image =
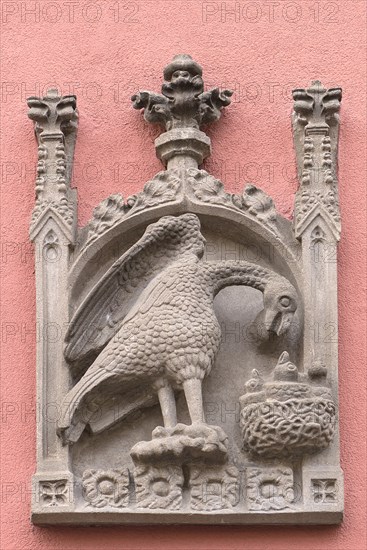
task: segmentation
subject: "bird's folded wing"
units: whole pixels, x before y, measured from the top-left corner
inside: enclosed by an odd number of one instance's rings
[[[168,216],[149,226],[140,240],[116,261],[90,292],[72,317],[65,339],[66,343],[65,354],[66,359],[70,363],[88,359],[90,364],[106,344],[118,331],[125,317],[134,305],[142,304],[142,300],[137,301],[140,295],[154,277],[182,255],[183,251],[188,252],[186,235],[190,232],[192,246],[201,239],[199,218],[192,214],[185,214],[178,217]]]

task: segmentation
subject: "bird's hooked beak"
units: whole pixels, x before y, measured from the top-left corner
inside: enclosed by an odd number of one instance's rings
[[[260,313],[255,321],[258,327],[258,332],[268,339],[270,333],[280,336],[288,331],[293,319],[294,314],[297,308],[297,295],[293,286],[287,282],[273,282],[265,289],[264,296],[264,308]]]
[[[283,312],[271,310],[267,310],[264,314],[264,322],[265,328],[267,332],[272,332],[279,336],[287,332],[291,324],[294,315],[294,311]]]

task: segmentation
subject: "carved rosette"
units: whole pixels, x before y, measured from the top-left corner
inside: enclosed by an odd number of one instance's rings
[[[285,351],[281,356],[273,373],[273,380],[266,383],[255,369],[252,379],[248,381],[245,388],[247,393],[240,398],[241,408],[241,425],[245,450],[256,455],[267,457],[297,456],[315,452],[325,449],[329,445],[333,438],[335,430],[335,406],[330,390],[325,384],[326,369],[317,365],[311,367],[307,378],[299,373],[297,367],[289,361],[289,356]]]
[[[161,466],[149,464],[136,466],[134,473],[135,486],[136,492],[136,503],[138,508],[176,510],[180,509],[182,502],[182,489],[184,481],[183,473],[181,467],[177,465],[169,465],[163,463]]]
[[[281,510],[293,508],[294,495],[293,480],[293,471],[290,467],[278,466],[280,467],[261,468],[255,467],[246,469],[246,499],[249,510],[254,511],[261,511],[265,512],[277,510]]]
[[[90,469],[83,472],[82,486],[84,498],[91,506],[98,508],[109,506],[119,508],[127,507],[129,499],[129,471],[126,469],[100,470]]]
[[[74,496],[73,475],[68,471],[60,471],[57,472],[37,473],[32,477],[32,508],[38,510],[45,510],[54,513],[61,512],[65,512],[72,509],[74,505]]]
[[[336,240],[339,240],[340,230],[340,217],[338,199],[337,176],[337,158],[340,104],[342,96],[342,92],[340,88],[326,90],[319,81],[314,81],[308,90],[302,89],[294,90],[293,95],[295,101],[294,110],[292,117],[300,187],[296,194],[294,219],[295,237],[300,238],[305,230],[317,216],[321,216],[329,227]]]
[[[240,489],[239,473],[236,467],[227,465],[221,466],[209,467],[205,464],[197,464],[190,467],[190,474],[189,485],[191,497],[190,505],[193,510],[204,511],[209,511],[225,509],[231,509],[237,505],[239,501]]]

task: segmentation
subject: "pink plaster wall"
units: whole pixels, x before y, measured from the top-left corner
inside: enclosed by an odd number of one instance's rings
[[[365,285],[366,206],[365,199],[366,164],[365,137],[366,48],[365,43],[366,7],[365,1],[239,1],[236,16],[229,13],[236,3],[164,0],[50,2],[2,2],[2,165],[2,365],[2,535],[1,550],[193,549],[358,550],[366,549],[365,480],[366,470],[365,300],[362,290]],[[344,93],[340,150],[340,191],[344,233],[339,251],[340,357],[340,406],[343,468],[345,473],[345,521],[340,527],[221,527],[41,528],[30,525],[29,480],[35,469],[35,345],[33,332],[36,320],[33,260],[27,234],[33,199],[36,146],[31,122],[27,118],[25,96],[43,93],[48,86],[56,83],[64,92],[78,94],[80,122],[74,183],[78,188],[80,224],[87,222],[96,203],[110,194],[121,191],[125,196],[140,189],[144,182],[161,168],[154,155],[153,140],[156,134],[130,106],[129,96],[140,87],[159,90],[162,68],[177,52],[189,53],[204,66],[207,85],[225,85],[237,91],[233,104],[212,130],[213,154],[206,166],[233,191],[238,191],[247,179],[272,195],[281,214],[290,217],[296,188],[290,122],[290,88],[305,86],[317,76],[328,86],[342,85]]]

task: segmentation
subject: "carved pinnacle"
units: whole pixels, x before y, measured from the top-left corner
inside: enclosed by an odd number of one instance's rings
[[[61,97],[56,89],[51,89],[41,98],[32,96],[28,98],[27,102],[30,109],[28,115],[35,123],[35,132],[38,143],[38,156],[36,186],[35,185],[36,200],[35,207],[33,211],[30,231],[33,238],[46,218],[44,214],[50,209],[66,229],[71,238],[71,230],[75,221],[75,203],[73,190],[70,189],[70,184],[78,118],[75,95]]]
[[[322,86],[321,81],[314,81],[308,89],[297,89],[293,91],[294,109],[292,116],[294,140],[297,160],[298,177],[300,182],[300,187],[296,194],[294,223],[296,237],[301,238],[303,233],[310,225],[317,216],[321,216],[329,227],[335,240],[339,240],[340,226],[340,219],[338,201],[337,176],[338,133],[339,129],[339,113],[342,94],[341,88],[332,88],[328,90]]]

